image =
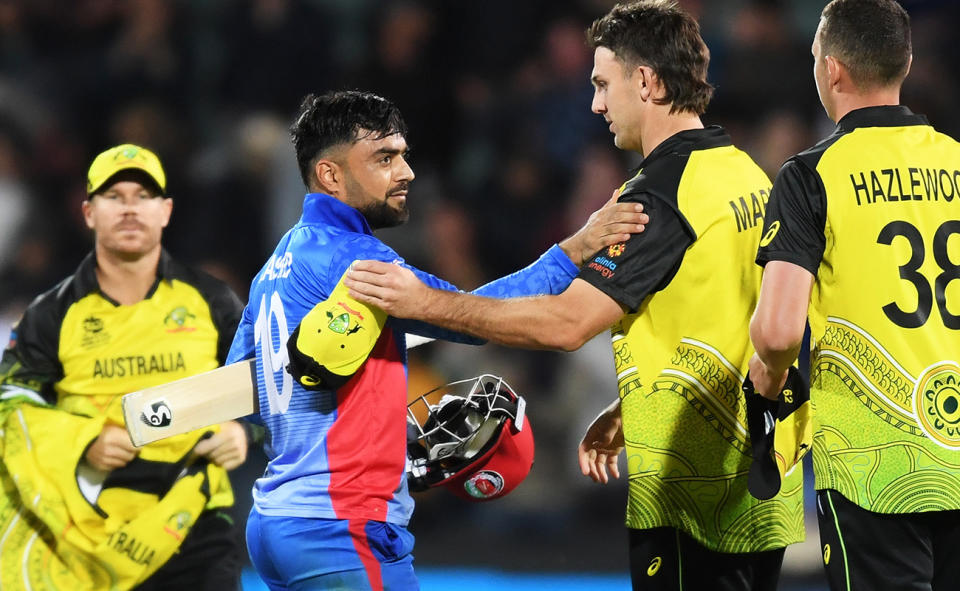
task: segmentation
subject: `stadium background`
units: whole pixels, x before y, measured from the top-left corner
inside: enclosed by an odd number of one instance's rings
[[[241,296],[277,238],[297,219],[303,193],[286,129],[302,94],[343,88],[367,88],[394,99],[406,116],[416,178],[410,198],[411,223],[380,235],[412,263],[468,289],[520,267],[575,228],[609,196],[638,158],[616,151],[602,119],[590,112],[592,55],[583,42],[583,27],[614,4],[608,0],[180,0],[0,0],[0,340],[31,299],[73,270],[91,244],[80,214],[86,166],[95,154],[113,144],[131,142],[154,148],[166,167],[176,211],[164,242],[173,255],[228,280]],[[421,496],[412,526],[425,591],[440,589],[627,588],[622,481],[601,488],[579,475],[574,453],[583,428],[616,393],[608,341],[600,336],[575,354],[558,354],[430,343],[411,354],[411,393],[487,371],[501,375],[526,396],[537,439],[537,460],[529,479],[508,498],[493,504],[471,506],[439,490]],[[680,2],[697,16],[712,52],[710,79],[718,89],[704,121],[724,126],[772,177],[786,157],[808,146],[832,129],[816,98],[809,47],[823,1],[816,0],[687,0]],[[960,64],[950,47],[960,18],[960,2],[904,1],[913,18],[914,63],[902,100],[946,132],[960,138]],[[782,589],[822,589],[812,512],[808,532],[814,543],[790,549]],[[240,519],[249,505],[249,486],[264,464],[255,452],[235,478]]]

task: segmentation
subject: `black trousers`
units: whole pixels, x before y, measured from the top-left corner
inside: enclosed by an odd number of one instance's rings
[[[817,507],[822,555],[831,591],[954,591],[960,588],[960,510],[899,514],[880,514],[863,509],[834,490],[817,490]]]
[[[683,532],[671,527],[662,527],[646,530],[629,529],[629,556],[632,586],[635,591],[776,591],[785,549],[739,554],[715,552],[707,549]]]
[[[244,559],[239,541],[243,531],[236,527],[231,517],[223,510],[211,510],[202,513],[186,537],[177,553],[145,582],[136,587],[136,591],[165,591],[177,589],[189,589],[193,591],[234,591],[240,589],[240,580]]]

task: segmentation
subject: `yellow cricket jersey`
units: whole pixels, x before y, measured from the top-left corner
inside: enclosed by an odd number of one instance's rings
[[[11,341],[0,361],[0,528],[5,532],[0,549],[0,588],[126,589],[144,580],[172,555],[201,512],[234,503],[225,469],[192,457],[191,450],[208,429],[187,433],[142,447],[138,456],[124,467],[105,474],[92,469],[82,458],[107,421],[123,425],[120,398],[125,393],[216,368],[224,361],[243,307],[224,283],[175,263],[165,252],[161,256],[156,284],[144,300],[129,306],[118,305],[98,289],[93,254],[84,259],[77,272],[32,302],[11,334]]]
[[[787,162],[776,179],[766,220],[767,229],[757,262],[786,261],[803,267],[816,277],[809,310],[811,333],[811,398],[815,408],[814,463],[817,489],[833,489],[864,509],[887,514],[960,509],[960,281],[960,205],[960,143],[934,130],[924,118],[899,105],[857,109],[840,120],[835,134]]]
[[[722,128],[683,131],[662,143],[642,161],[639,173],[622,187],[621,200],[642,202],[651,219],[645,231],[604,250],[585,265],[580,276],[630,311],[611,329],[626,445],[629,478],[628,527],[642,529],[669,526],[680,529],[711,550],[734,553],[766,551],[803,540],[802,479],[799,467],[786,478],[779,495],[767,501],[756,500],[746,490],[752,453],[741,386],[752,350],[747,329],[759,293],[760,270],[753,262],[770,187],[769,179],[747,155],[733,146]]]
[[[11,342],[0,362],[0,393],[33,392],[62,410],[88,417],[100,417],[123,426],[121,399],[123,394],[217,368],[225,360],[243,306],[225,283],[178,264],[164,251],[159,262],[157,282],[144,300],[129,306],[119,305],[99,290],[95,272],[96,260],[92,253],[82,262],[76,273],[32,302],[11,334]],[[196,436],[187,434],[146,445],[126,470],[137,470],[139,462],[177,462],[194,445]],[[141,468],[147,476],[152,472],[148,464]]]

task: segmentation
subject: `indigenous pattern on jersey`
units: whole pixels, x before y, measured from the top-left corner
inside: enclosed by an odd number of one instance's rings
[[[0,588],[35,588],[67,590],[129,588],[142,582],[173,555],[202,511],[233,504],[233,495],[225,470],[203,460],[196,461],[191,450],[206,432],[216,432],[216,426],[145,445],[129,464],[106,475],[93,469],[82,458],[107,421],[123,424],[120,399],[124,393],[216,368],[223,361],[242,309],[239,300],[222,282],[182,267],[162,252],[156,283],[142,302],[121,307],[98,290],[93,254],[85,259],[75,274],[35,300],[14,329],[0,364],[0,544]]]
[[[861,507],[881,514],[960,509],[960,280],[960,185],[960,143],[934,130],[925,119],[900,105],[857,109],[841,119],[833,135],[787,162],[777,176],[767,214],[766,233],[757,257],[758,264],[779,260],[800,265],[816,277],[809,312],[812,339],[811,398],[816,410],[814,461],[817,489],[834,489]]]
[[[780,548],[803,539],[801,474],[799,468],[786,478],[779,495],[768,501],[757,501],[746,491],[751,452],[741,385],[752,352],[747,326],[759,292],[760,271],[753,262],[770,185],[768,178],[747,155],[735,148],[722,128],[678,132],[646,156],[637,175],[623,186],[620,200],[642,202],[651,219],[645,231],[596,255],[579,275],[630,310],[611,330],[619,387],[629,474],[629,499],[626,521],[629,528],[644,529],[666,526],[681,529],[710,550],[733,553],[754,552]]]
[[[389,319],[366,363],[345,385],[335,390],[307,391],[284,370],[289,361],[285,342],[307,312],[329,295],[354,260],[371,259],[404,264],[393,250],[374,237],[361,213],[326,194],[307,194],[301,219],[280,241],[273,254],[251,284],[250,297],[227,361],[234,362],[256,356],[261,419],[267,428],[268,470],[254,485],[254,508],[263,515],[374,520],[406,525],[414,508],[405,480],[407,391],[405,333],[470,342],[479,341],[417,322]],[[478,289],[475,293],[495,297],[562,293],[576,273],[576,267],[556,245],[533,265]],[[428,286],[455,291],[454,286],[419,270],[412,269]]]

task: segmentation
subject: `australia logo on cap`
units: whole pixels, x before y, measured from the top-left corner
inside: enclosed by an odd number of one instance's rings
[[[349,308],[344,302],[338,302],[339,307],[340,306],[347,311],[336,315],[333,311],[326,311],[326,315],[329,321],[328,328],[335,333],[342,335],[351,335],[363,328],[357,321],[352,327],[350,326],[351,316],[356,316],[360,321],[364,320],[363,316],[358,312]]]
[[[502,476],[496,472],[488,470],[483,470],[476,473],[464,482],[464,490],[472,497],[479,499],[488,499],[497,495],[503,491],[504,487],[504,480]]]

